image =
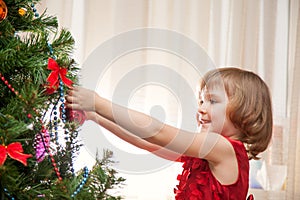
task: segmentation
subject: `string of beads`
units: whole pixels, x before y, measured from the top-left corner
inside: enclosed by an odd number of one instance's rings
[[[81,191],[83,187],[86,183],[88,179],[89,173],[89,171],[87,167],[84,167],[84,169],[83,178],[79,184],[76,188],[76,189],[71,196],[73,198]]]
[[[15,198],[8,192],[7,188],[5,188],[3,189],[7,197],[11,200],[15,200]]]

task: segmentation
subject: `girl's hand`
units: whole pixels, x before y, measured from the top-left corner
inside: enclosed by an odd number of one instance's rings
[[[98,97],[97,93],[91,90],[80,87],[74,87],[74,88],[69,90],[68,92],[68,96],[66,97],[67,103],[67,107],[70,108],[79,110],[90,111],[95,111],[95,102],[97,97]]]

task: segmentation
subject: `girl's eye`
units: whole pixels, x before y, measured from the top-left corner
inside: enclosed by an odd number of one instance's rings
[[[217,102],[217,101],[213,99],[211,99],[208,101],[212,104],[218,103]]]

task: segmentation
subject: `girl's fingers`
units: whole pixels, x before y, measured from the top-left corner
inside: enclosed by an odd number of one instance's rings
[[[80,88],[76,87],[72,88],[74,89],[69,89],[67,92],[68,95],[71,96],[78,96],[80,93]]]
[[[66,98],[67,104],[76,104],[77,102],[76,98],[75,98],[72,96],[67,95],[65,98]]]
[[[79,104],[78,104],[73,101],[67,100],[67,102],[65,104],[66,107],[72,109],[77,109],[75,110],[79,109],[80,109],[80,108]]]
[[[73,87],[73,91],[79,91],[81,87],[77,86],[75,87]]]
[[[72,91],[74,90],[70,89],[67,91],[68,96],[69,95],[72,95]]]
[[[71,109],[75,110],[79,109],[76,107],[79,107],[75,104],[66,104],[66,107]]]
[[[66,98],[67,102],[72,103],[72,96],[68,95],[64,98]]]
[[[74,88],[74,86],[69,86],[69,90],[73,90]]]

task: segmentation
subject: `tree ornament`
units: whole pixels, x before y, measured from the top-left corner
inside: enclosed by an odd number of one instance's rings
[[[57,105],[58,101],[54,106],[52,111],[51,114],[52,117],[52,113],[54,115],[53,119],[51,116],[52,119],[51,123],[53,123],[54,133],[55,141],[57,146],[59,145],[58,138],[58,122],[59,124],[57,114],[58,114],[57,109]],[[51,133],[51,138],[53,135],[51,131]]]
[[[14,94],[27,104],[29,103],[22,97],[22,95],[20,95],[18,91],[14,89],[16,88],[12,87],[12,85],[6,80],[4,76],[0,73],[0,78],[9,89],[14,93],[16,93]]]
[[[49,82],[49,87],[52,88],[57,89],[59,85],[59,80],[61,80],[66,86],[71,87],[71,86],[73,82],[69,79],[66,77],[67,71],[67,69],[65,68],[61,68],[58,64],[53,58],[49,58],[48,61],[48,69],[52,71],[49,75],[47,79],[48,84]]]
[[[20,8],[18,11],[18,12],[20,16],[24,16],[27,12],[27,9],[25,8]]]
[[[2,0],[0,0],[0,22],[6,18],[8,10],[6,5],[4,1]]]
[[[41,133],[38,133],[35,137],[35,144],[36,156],[37,162],[42,162],[44,160],[45,156],[47,153],[47,151],[50,147],[50,136],[47,130],[45,129],[43,129]]]
[[[33,156],[30,154],[23,154],[23,149],[21,143],[17,142],[15,142],[8,145],[9,146],[0,145],[0,165],[1,167],[4,163],[7,157],[8,154],[11,158],[20,162],[26,166],[27,166],[27,159]]]
[[[35,9],[35,4],[33,3],[32,2],[31,6],[33,13],[34,11],[34,16],[37,17],[39,17],[39,15],[36,8]]]
[[[66,120],[67,120],[71,122],[75,122],[81,125],[85,122],[86,118],[86,113],[83,111],[79,110],[75,110],[68,108],[66,108]]]
[[[50,159],[52,163],[52,165],[56,174],[56,176],[57,176],[59,181],[62,181],[63,180],[57,167],[57,165],[55,161],[54,157],[52,153],[49,153]]]
[[[86,183],[89,175],[89,171],[87,167],[84,167],[84,170],[83,177],[80,183],[77,187],[75,191],[72,193],[71,198],[73,198],[81,191],[83,187]]]
[[[11,200],[15,200],[14,196],[13,198],[12,196],[7,189],[8,188],[5,188],[3,189],[7,197]]]

